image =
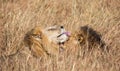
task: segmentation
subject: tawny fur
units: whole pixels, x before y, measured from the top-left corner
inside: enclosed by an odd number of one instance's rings
[[[58,48],[59,47],[55,44],[49,41],[48,38],[44,33],[40,27],[35,27],[35,28],[31,30],[31,31],[27,33],[25,39],[26,43],[29,47],[32,52],[33,55],[39,57],[43,56],[44,57],[45,56],[54,55],[58,54],[58,50],[59,52]]]
[[[87,26],[83,26],[81,27],[77,30],[71,34],[70,40],[67,42],[73,44],[74,45],[78,45],[88,47],[88,49],[92,49],[93,47],[97,47],[96,46],[101,48],[102,50],[104,47],[105,43],[102,41],[101,36],[100,34],[99,34],[91,28],[90,28]]]

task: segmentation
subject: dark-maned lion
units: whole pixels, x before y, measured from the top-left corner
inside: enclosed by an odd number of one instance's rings
[[[91,28],[87,26],[83,26],[81,27],[76,31],[72,33],[69,41],[70,41],[74,43],[79,44],[81,46],[87,45],[86,46],[89,48],[87,49],[92,49],[93,47],[97,47],[97,46],[103,49],[105,44],[101,39],[101,35],[99,34]]]

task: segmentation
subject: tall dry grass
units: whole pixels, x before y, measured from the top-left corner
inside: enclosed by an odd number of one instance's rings
[[[0,0],[0,52],[0,71],[120,71],[120,30],[119,32],[120,26],[120,1],[118,0]],[[72,31],[78,30],[76,29],[80,27],[80,26],[87,25],[98,31],[102,34],[102,38],[106,43],[106,45],[109,49],[109,51],[105,53],[97,49],[89,53],[86,52],[83,56],[85,50],[84,47],[77,46],[77,47],[71,45],[70,49],[69,50],[65,52],[60,54],[57,58],[45,59],[37,58],[33,57],[30,53],[31,53],[27,47],[23,46],[23,40],[26,33],[30,30],[36,26],[42,26],[44,27],[52,25],[55,24],[64,25],[67,30]],[[78,51],[79,53],[79,58],[78,55]]]

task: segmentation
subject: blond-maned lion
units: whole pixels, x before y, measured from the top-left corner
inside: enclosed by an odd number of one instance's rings
[[[37,57],[41,57],[42,55],[42,57],[51,55],[55,55],[58,54],[59,49],[57,45],[48,40],[48,38],[44,32],[40,27],[35,27],[35,28],[31,30],[31,31],[26,34],[25,41],[28,46],[32,52],[33,55]]]

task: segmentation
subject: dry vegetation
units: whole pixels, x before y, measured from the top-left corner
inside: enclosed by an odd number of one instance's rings
[[[120,0],[0,0],[0,71],[120,71]],[[84,47],[69,45],[70,49],[67,51],[60,54],[59,54],[57,58],[46,59],[36,58],[31,55],[31,53],[28,48],[24,46],[22,42],[23,42],[24,37],[27,32],[36,26],[44,26],[42,27],[48,26],[53,24],[60,24],[64,25],[67,30],[72,31],[78,30],[76,29],[80,27],[80,26],[87,25],[91,27],[97,31],[99,31],[102,36],[102,38],[105,42],[107,47],[109,48],[109,52],[103,52],[98,49],[93,50],[89,54]],[[79,52],[79,56],[78,58],[78,54]]]

